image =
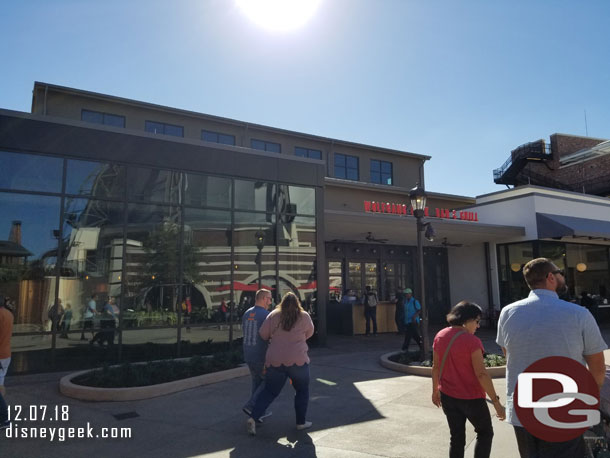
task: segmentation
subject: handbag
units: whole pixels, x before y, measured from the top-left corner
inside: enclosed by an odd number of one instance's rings
[[[454,342],[457,338],[458,337],[466,332],[466,330],[461,330],[455,334],[450,341],[442,359],[439,371],[439,383],[440,381],[442,376],[442,372],[450,349]]]

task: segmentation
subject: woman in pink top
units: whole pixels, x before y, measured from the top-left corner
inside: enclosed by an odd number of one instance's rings
[[[312,423],[306,420],[306,415],[309,398],[309,362],[307,340],[313,335],[314,329],[313,323],[308,313],[304,311],[296,295],[290,292],[285,294],[279,306],[269,314],[258,332],[262,338],[269,341],[265,363],[266,369],[264,388],[257,397],[251,416],[247,422],[247,432],[252,435],[256,435],[256,423],[281,391],[287,378],[291,379],[295,394],[294,402],[296,417],[296,429],[301,430],[311,427]]]
[[[474,426],[477,436],[474,454],[474,458],[489,458],[491,450],[493,434],[490,413],[485,401],[485,392],[489,396],[500,420],[505,419],[505,411],[497,395],[492,381],[485,367],[483,355],[484,349],[481,340],[473,335],[480,325],[482,310],[477,304],[463,301],[452,308],[446,319],[451,326],[440,330],[435,337],[433,345],[434,352],[432,373],[433,385],[432,402],[438,407],[442,407],[447,419],[451,436],[449,458],[460,458],[464,457],[465,437],[465,423],[467,419]]]

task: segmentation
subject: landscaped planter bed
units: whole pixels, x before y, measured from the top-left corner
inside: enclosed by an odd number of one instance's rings
[[[184,365],[188,365],[190,358],[184,358],[179,360],[136,363],[128,366],[122,365],[111,366],[103,369],[87,370],[67,375],[60,380],[60,392],[65,395],[77,399],[91,401],[130,401],[151,398],[247,375],[250,373],[248,369],[244,364],[218,371],[223,365],[215,365],[208,364],[202,375],[189,376],[189,372],[183,369],[183,374],[174,374],[173,380],[160,383],[151,382],[147,385],[146,375],[151,380],[159,379],[159,370],[175,367],[179,369]],[[127,373],[126,381],[121,380],[121,373]],[[154,375],[155,369],[157,377],[151,377],[151,371]],[[161,378],[170,379],[162,373]],[[112,386],[118,384],[123,386],[117,387]],[[236,366],[236,364],[227,363],[229,365]]]
[[[432,368],[420,365],[413,364],[413,365],[399,363],[389,360],[390,357],[403,353],[401,350],[384,354],[380,358],[380,363],[382,366],[392,370],[409,374],[414,375],[430,377],[432,376]],[[487,367],[487,371],[492,378],[498,378],[505,377],[506,366],[498,366],[496,367]]]

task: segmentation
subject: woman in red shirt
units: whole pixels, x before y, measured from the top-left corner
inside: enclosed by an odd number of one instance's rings
[[[439,331],[434,339],[433,347],[434,353],[432,375],[433,383],[432,402],[438,407],[442,407],[447,419],[451,435],[449,458],[460,458],[464,457],[465,437],[465,423],[467,419],[474,426],[477,436],[474,454],[474,458],[486,458],[490,456],[493,434],[490,413],[485,401],[485,393],[493,401],[493,405],[500,420],[505,420],[505,410],[497,395],[492,381],[485,367],[483,355],[484,349],[481,340],[474,335],[480,324],[482,309],[476,304],[463,301],[452,308],[446,319],[450,326]]]

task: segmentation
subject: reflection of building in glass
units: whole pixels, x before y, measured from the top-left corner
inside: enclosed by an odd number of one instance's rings
[[[315,278],[316,242],[315,220],[310,217],[296,216],[297,203],[290,203],[291,191],[309,214],[313,212],[313,192],[304,188],[260,182],[235,180],[237,208],[259,209],[265,213],[250,214],[240,211],[231,230],[230,200],[222,197],[231,194],[231,180],[221,180],[199,175],[130,167],[127,172],[129,183],[140,183],[127,187],[128,199],[132,196],[139,200],[160,202],[153,205],[127,205],[126,209],[115,201],[100,200],[109,195],[120,195],[121,182],[125,181],[125,169],[102,164],[85,178],[81,193],[90,197],[67,198],[66,213],[67,238],[64,268],[71,275],[92,284],[98,283],[94,290],[113,296],[120,295],[123,254],[123,221],[125,217],[126,303],[133,310],[145,310],[147,305],[172,311],[179,287],[178,264],[174,254],[179,251],[181,220],[180,202],[203,205],[211,201],[212,205],[227,204],[228,212],[210,210],[196,213],[189,207],[182,237],[186,255],[183,261],[183,294],[190,294],[193,306],[206,309],[209,317],[223,300],[230,301],[230,288],[225,287],[225,279],[230,277],[233,264],[235,281],[247,285],[258,284],[257,264],[262,266],[262,283],[276,291],[276,300],[289,290],[311,303],[316,288],[298,289]],[[260,253],[252,244],[258,231],[264,231],[266,242]],[[235,296],[238,304],[244,295],[251,298],[253,291],[238,290]],[[231,240],[238,241],[234,250],[237,261],[231,264]],[[165,251],[159,252],[159,243],[163,238]],[[153,235],[158,243],[150,243]]]
[[[23,265],[32,253],[22,246],[21,221],[13,221],[12,223],[8,240],[4,241],[0,240],[0,266]]]

